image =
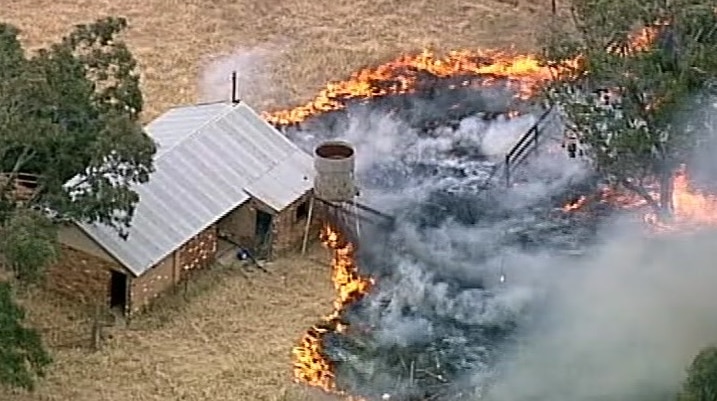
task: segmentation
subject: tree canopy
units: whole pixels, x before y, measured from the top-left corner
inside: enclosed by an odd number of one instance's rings
[[[153,169],[152,160],[157,147],[144,131],[139,120],[143,104],[136,61],[120,37],[128,24],[123,18],[106,18],[87,25],[79,25],[58,43],[29,54],[18,39],[19,29],[0,22],[0,267],[13,273],[16,279],[28,281],[42,277],[43,268],[57,256],[57,224],[69,220],[104,223],[116,228],[119,234],[125,234],[138,198],[133,186],[147,181]],[[11,282],[0,282],[0,384],[30,389],[49,361],[38,332],[23,325],[24,311],[12,299]]]
[[[717,15],[713,0],[646,1],[642,0],[572,0],[569,18],[556,17],[544,39],[544,62],[552,68],[556,79],[546,87],[545,93],[550,101],[559,105],[570,127],[580,138],[598,170],[610,183],[622,185],[637,192],[650,204],[663,213],[670,212],[672,180],[675,170],[687,159],[704,127],[700,122],[710,98],[715,93],[714,82],[717,72]],[[655,178],[659,181],[660,195],[654,198],[645,188],[647,181]]]
[[[23,326],[25,314],[22,308],[14,302],[10,285],[6,282],[0,282],[0,384],[32,390],[35,384],[35,378],[44,376],[45,368],[51,363],[51,358],[44,348],[40,336],[37,331]]]
[[[59,42],[28,57],[18,38],[18,29],[6,24],[0,24],[0,165],[0,231],[3,235],[0,251],[6,266],[19,268],[26,263],[36,267],[42,265],[39,256],[53,256],[49,237],[29,235],[53,227],[45,223],[49,217],[103,223],[116,227],[121,234],[129,226],[134,206],[139,198],[131,185],[148,181],[156,145],[143,131],[139,118],[143,105],[135,59],[119,36],[128,25],[122,18],[107,18],[88,25],[79,25]],[[28,189],[27,194],[21,200],[19,189]]]
[[[711,346],[701,350],[695,358],[687,370],[687,377],[683,384],[683,388],[679,398],[680,401],[717,401],[717,347]]]

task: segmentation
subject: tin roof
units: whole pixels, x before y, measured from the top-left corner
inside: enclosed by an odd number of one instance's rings
[[[147,125],[145,130],[159,144],[155,158],[155,171],[148,182],[135,188],[140,198],[135,211],[127,240],[122,240],[114,228],[101,224],[79,224],[82,229],[138,277],[172,252],[225,215],[253,197],[280,212],[312,187],[314,174],[312,159],[245,104],[214,103],[174,108]]]

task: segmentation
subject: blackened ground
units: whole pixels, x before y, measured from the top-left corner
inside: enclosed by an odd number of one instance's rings
[[[593,191],[597,183],[586,170],[560,152],[535,154],[517,176],[518,185],[506,190],[498,172],[503,153],[536,119],[529,114],[510,120],[500,114],[520,108],[528,112],[531,106],[515,104],[510,93],[498,87],[476,89],[476,85],[454,88],[467,77],[448,80],[431,79],[414,94],[384,97],[367,103],[349,103],[347,109],[318,116],[300,126],[284,128],[288,136],[310,152],[322,140],[339,137],[350,140],[357,147],[357,172],[364,197],[361,201],[396,216],[396,223],[392,229],[362,228],[358,262],[363,273],[376,277],[377,285],[369,295],[345,312],[344,319],[350,323],[350,332],[325,337],[326,354],[334,364],[339,386],[352,393],[374,398],[390,393],[392,400],[447,400],[472,395],[490,383],[493,368],[523,320],[530,318],[539,304],[539,291],[521,283],[520,276],[538,261],[569,251],[579,251],[593,239],[599,220],[591,214],[562,212],[561,207],[581,194]],[[554,127],[553,137],[560,137],[559,129]],[[550,146],[550,134],[541,146]]]

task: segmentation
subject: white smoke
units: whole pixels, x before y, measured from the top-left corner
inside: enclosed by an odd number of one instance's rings
[[[670,398],[678,388],[686,367],[700,348],[717,340],[717,311],[714,307],[717,276],[713,261],[717,256],[717,232],[710,231],[697,234],[649,240],[636,234],[612,233],[615,239],[595,250],[596,256],[573,266],[574,272],[563,277],[551,275],[555,281],[544,321],[527,334],[513,353],[505,358],[500,380],[490,388],[489,399],[508,401],[547,399],[558,401],[599,399],[614,400],[649,396]]]
[[[476,115],[465,118],[454,128],[439,128],[431,135],[424,135],[396,115],[367,107],[350,109],[345,124],[334,124],[330,130],[319,125],[291,135],[300,138],[307,149],[316,145],[321,138],[336,137],[352,142],[356,149],[357,174],[362,188],[362,202],[400,217],[393,236],[400,239],[400,247],[391,249],[380,262],[391,270],[392,279],[388,282],[380,282],[364,307],[363,316],[374,329],[374,340],[385,346],[409,347],[442,336],[440,321],[447,319],[471,325],[500,325],[520,318],[536,299],[540,298],[544,288],[536,284],[544,278],[545,269],[559,258],[540,251],[525,251],[504,243],[515,229],[537,228],[545,224],[543,216],[526,216],[521,210],[546,199],[572,182],[585,177],[588,170],[581,161],[568,158],[565,151],[535,155],[516,172],[518,178],[533,178],[507,191],[497,185],[500,196],[485,207],[518,212],[520,217],[507,217],[469,224],[450,218],[429,229],[403,215],[406,209],[431,202],[432,195],[483,186],[489,179],[492,166],[501,163],[505,154],[537,120],[531,115],[511,119],[485,120]],[[494,345],[469,344],[475,340],[453,333],[456,350],[465,345],[480,353]],[[375,393],[392,392],[397,379],[386,376],[371,384]],[[489,365],[472,366],[484,382],[489,378]],[[415,164],[426,165],[437,172],[427,174],[414,172]],[[543,137],[544,145],[556,146],[562,137]],[[483,158],[456,154],[466,150],[478,151]],[[373,181],[391,181],[396,185],[371,185]],[[468,208],[473,207],[469,194],[463,200]],[[502,183],[502,174],[500,169],[493,182]],[[458,177],[444,171],[461,170]],[[364,270],[380,269],[380,266],[364,266]],[[365,238],[363,245],[370,246],[371,238]],[[501,276],[507,277],[507,283],[500,285]],[[456,291],[455,282],[466,287]],[[462,207],[458,204],[441,207]]]
[[[545,249],[528,251],[505,242],[504,237],[514,231],[538,230],[551,224],[550,216],[520,213],[524,209],[548,202],[551,195],[584,178],[590,169],[579,159],[569,159],[554,138],[540,145],[541,153],[533,154],[521,168],[523,181],[508,191],[496,192],[495,205],[516,214],[468,225],[449,219],[428,230],[409,220],[400,221],[395,234],[402,239],[400,248],[393,249],[384,257],[395,278],[388,283],[380,283],[365,308],[364,318],[371,320],[377,342],[404,347],[420,344],[440,334],[440,318],[455,319],[466,324],[487,325],[519,319],[518,344],[500,352],[497,367],[476,362],[466,380],[488,392],[482,396],[496,401],[618,399],[635,396],[672,396],[683,377],[684,369],[698,349],[717,338],[717,310],[712,306],[716,300],[717,272],[711,265],[717,254],[717,234],[710,232],[694,236],[646,239],[643,232],[619,219],[606,226],[613,228],[600,234],[605,243],[579,259]],[[395,188],[380,188],[365,192],[364,202],[399,215],[405,206],[427,201],[435,190],[472,185],[474,178],[486,179],[486,162],[451,155],[451,149],[477,147],[495,163],[536,120],[532,116],[489,122],[473,116],[463,119],[456,130],[444,128],[435,136],[424,136],[394,115],[362,109],[351,113],[348,124],[338,131],[340,137],[353,143],[357,149],[358,176],[367,181],[383,173],[376,166],[390,166],[391,174],[402,175]],[[419,161],[442,168],[458,167],[469,173],[458,179],[445,174],[417,175],[404,164]],[[481,288],[456,290],[447,283],[453,280],[468,285],[480,281],[492,292],[490,297]],[[374,392],[399,391],[393,379],[377,379]],[[499,257],[481,258],[484,249],[499,250]],[[406,308],[426,314],[406,315]],[[310,132],[307,136],[316,140],[322,133]],[[451,341],[472,341],[466,337]],[[500,284],[501,275],[508,279]]]
[[[237,75],[237,90],[239,99],[253,103],[270,98],[276,85],[272,84],[271,64],[281,53],[282,48],[275,45],[262,45],[264,46],[236,48],[231,54],[215,57],[205,61],[205,67],[199,71],[198,90],[201,103],[225,101],[231,101],[232,95],[232,75],[235,71]]]
[[[684,232],[667,236],[647,237],[642,230],[616,218],[601,234],[604,243],[569,267],[569,274],[555,274],[555,270],[567,272],[561,263],[546,269],[542,287],[548,289],[550,295],[536,324],[525,331],[518,346],[503,358],[499,378],[491,387],[486,398],[490,400],[517,401],[548,399],[558,401],[591,400],[658,399],[673,400],[690,362],[700,349],[717,342],[717,310],[713,307],[717,299],[717,272],[713,262],[717,256],[717,231],[709,229],[694,233]],[[690,165],[692,177],[717,177],[713,152],[717,136],[717,121],[712,110],[703,115],[695,108],[695,117],[687,120],[692,124],[701,124],[700,141]]]

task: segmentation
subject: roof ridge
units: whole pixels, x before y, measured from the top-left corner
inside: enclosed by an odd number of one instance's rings
[[[154,161],[159,161],[162,157],[181,145],[187,141],[191,138],[194,137],[205,128],[210,125],[229,114],[238,105],[227,104],[228,108],[220,113],[204,122],[190,133],[172,145],[166,148],[156,157]],[[213,103],[197,104],[189,106],[183,106],[172,108],[177,109],[181,107],[191,107],[202,106],[221,103],[223,104],[226,102],[217,102]]]

